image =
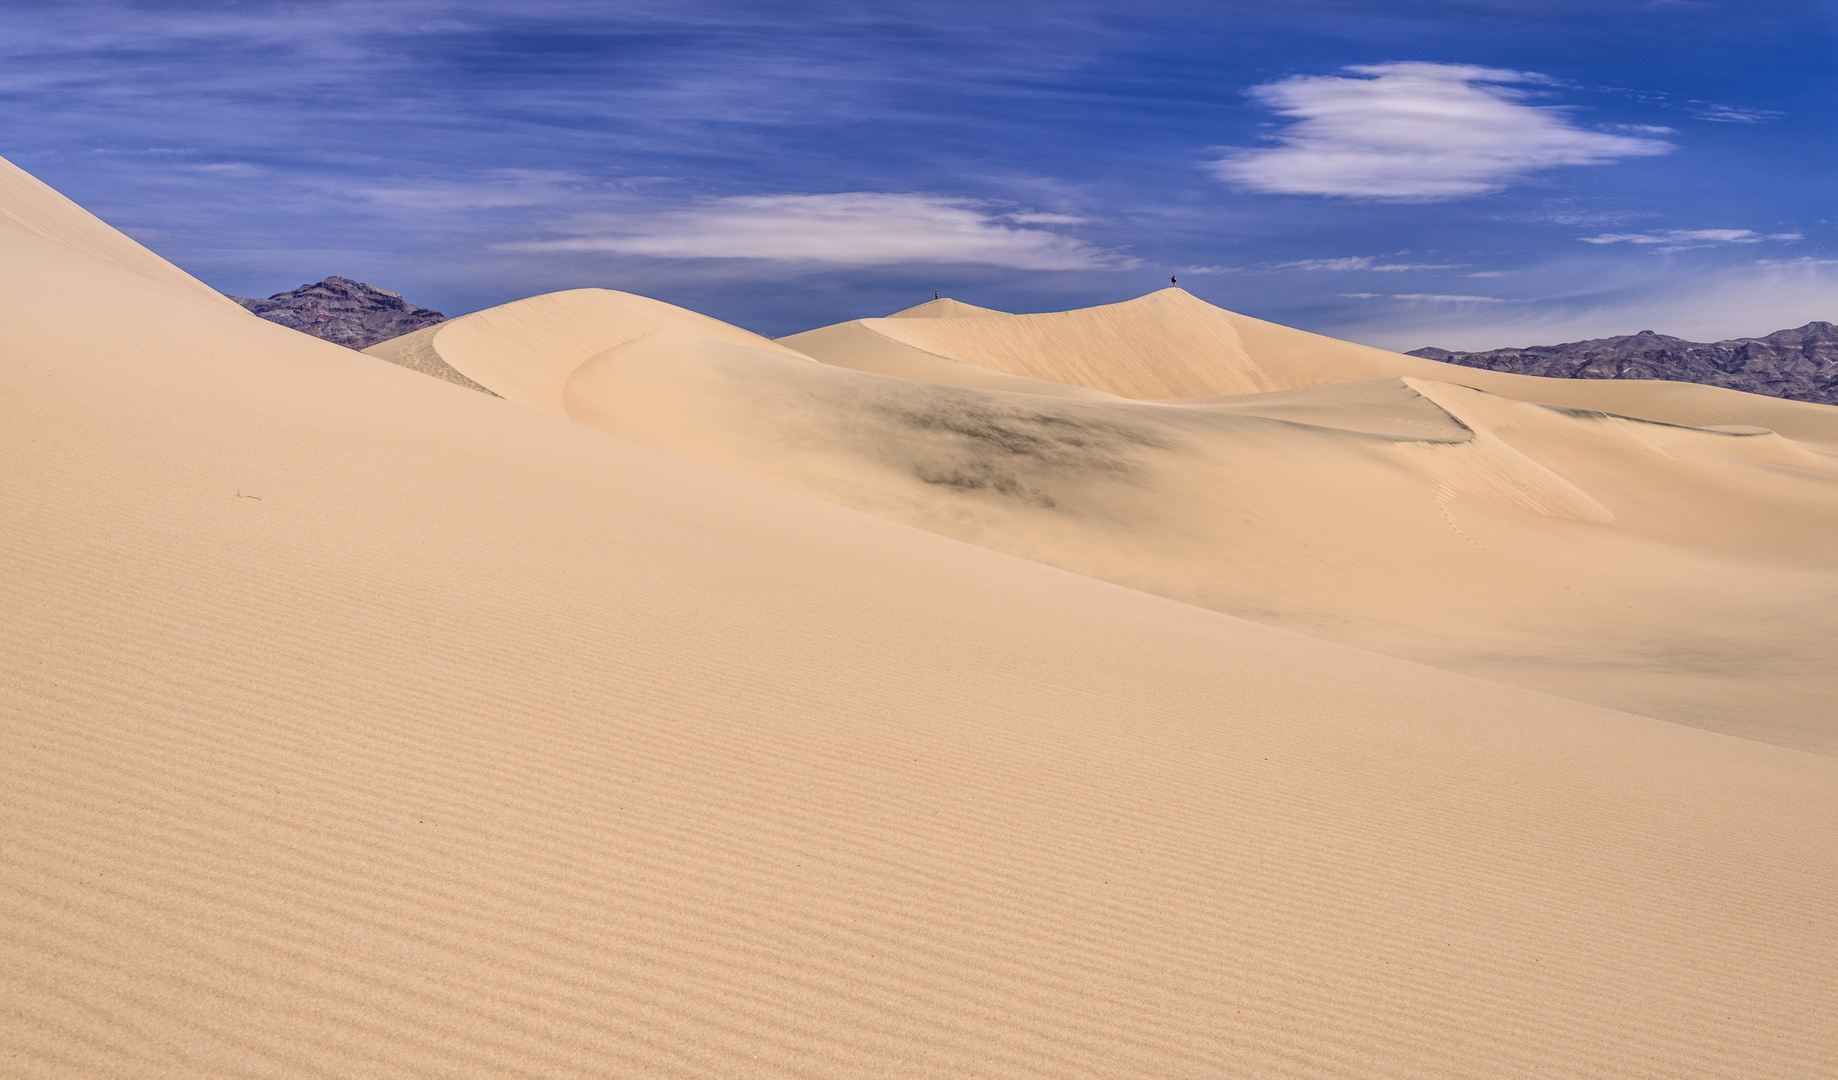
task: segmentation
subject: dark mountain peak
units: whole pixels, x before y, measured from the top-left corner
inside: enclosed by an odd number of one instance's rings
[[[1838,326],[1826,321],[1815,321],[1798,328],[1779,331],[1758,339],[1747,339],[1773,346],[1804,349],[1822,346],[1838,347]]]
[[[1424,347],[1407,355],[1470,367],[1555,378],[1607,378],[1688,381],[1793,400],[1838,405],[1838,325],[1816,320],[1800,328],[1778,331],[1765,337],[1735,339],[1712,343],[1694,342],[1645,330],[1629,335],[1546,346],[1533,346],[1467,353]]]
[[[444,314],[408,303],[397,293],[341,276],[333,276],[263,299],[236,297],[230,298],[260,317],[340,345],[360,350],[369,346],[444,321]]]

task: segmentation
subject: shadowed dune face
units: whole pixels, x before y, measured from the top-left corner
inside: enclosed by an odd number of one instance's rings
[[[895,504],[928,497],[926,486],[983,494],[1043,509],[1089,507],[1145,483],[1159,463],[1195,453],[1180,418],[1143,405],[1114,407],[1052,397],[996,392],[859,373],[679,334],[659,333],[599,355],[573,373],[565,392],[568,417],[741,472],[776,473],[775,459],[790,455],[791,469],[812,477],[806,485],[870,499],[879,488]]]
[[[1838,683],[1819,643],[1838,635],[1838,565],[1826,540],[1838,527],[1838,458],[1764,428],[1734,422],[1707,428],[1569,404],[1547,405],[1415,375],[1387,375],[1244,395],[1137,400],[1040,378],[1086,374],[1106,357],[1060,351],[1100,325],[1096,340],[1137,340],[1119,360],[1139,388],[1161,372],[1150,333],[1163,318],[1191,324],[1156,346],[1203,375],[1201,349],[1234,341],[1227,314],[1170,289],[1142,301],[1061,316],[962,315],[940,301],[919,312],[796,335],[770,349],[736,331],[717,339],[649,317],[612,348],[544,368],[556,414],[702,462],[940,534],[1219,611],[1488,678],[1800,747],[1838,754],[1838,729],[1829,711]],[[1737,421],[1762,413],[1817,431],[1826,418],[1803,406],[1702,388],[1706,400],[1662,396],[1649,412]],[[461,356],[541,352],[541,311],[492,316],[523,337],[500,349],[490,323],[473,328]],[[1353,365],[1330,353],[1315,373],[1343,374],[1391,354],[1366,349]],[[998,371],[943,354],[1009,357],[1028,340],[1026,356]],[[1246,354],[1236,381],[1280,381]],[[933,330],[895,342],[880,326]],[[790,344],[816,345],[825,363],[791,352]],[[1268,367],[1298,382],[1293,356]]]
[[[1612,566],[1637,576],[1651,530],[1683,527],[1664,491],[1644,504],[1614,484],[1668,467],[1749,500],[1754,522],[1693,526],[1697,553],[1766,533],[1781,581],[1810,556],[1770,523],[1816,471],[1764,437],[1696,432],[1500,401],[1415,378],[1180,407],[937,386],[834,368],[634,302],[538,304],[564,327],[497,352],[488,333],[455,335],[454,371],[728,464],[720,469],[321,343],[69,244],[0,224],[0,806],[0,1056],[9,1077],[992,1077],[1019,1080],[1540,1076],[1731,1080],[1825,1076],[1838,1049],[1838,760],[1549,697],[1279,630],[938,536],[783,489],[866,482],[908,510],[1005,534],[1052,521],[1074,555],[1098,559],[1107,527],[1149,549],[1190,528],[1198,553],[1303,543],[1347,585],[1372,581],[1373,535],[1438,541],[1431,570],[1482,581],[1449,553],[1485,546],[1523,575],[1527,546],[1627,530]],[[1554,481],[1493,485],[1512,452],[1598,500],[1608,524]],[[1430,608],[1481,610],[1420,572]],[[1211,565],[1121,549],[1124,567]],[[540,330],[527,309],[490,325]]]

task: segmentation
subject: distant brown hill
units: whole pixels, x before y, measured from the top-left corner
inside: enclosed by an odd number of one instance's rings
[[[324,340],[358,350],[445,321],[443,313],[409,304],[397,293],[340,276],[331,277],[265,298],[230,297],[237,303],[258,316]]]
[[[1693,342],[1645,330],[1636,334],[1555,345],[1500,349],[1484,352],[1454,352],[1432,347],[1415,350],[1408,355],[1477,368],[1527,375],[1579,379],[1647,379],[1694,382],[1786,399],[1838,405],[1838,325],[1816,320],[1796,329],[1781,330],[1764,337],[1735,339],[1711,343]]]

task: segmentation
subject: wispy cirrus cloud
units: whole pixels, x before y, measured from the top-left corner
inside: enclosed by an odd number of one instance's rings
[[[1599,227],[1625,224],[1629,222],[1659,216],[1656,211],[1631,211],[1625,210],[1599,211],[1555,210],[1530,213],[1496,219],[1573,226]]]
[[[1737,107],[1692,100],[1687,106],[1693,117],[1699,120],[1722,123],[1755,124],[1767,123],[1786,115],[1780,111]]]
[[[440,212],[548,206],[566,202],[588,186],[587,177],[564,170],[494,169],[468,180],[394,180],[384,183],[352,186],[341,189],[344,194],[375,204],[409,210]]]
[[[1355,299],[1386,299],[1419,302],[1444,303],[1505,303],[1512,302],[1505,298],[1488,296],[1457,294],[1427,294],[1423,293],[1401,294],[1387,294],[1363,292],[1337,294],[1343,297]]]
[[[1439,201],[1491,193],[1535,171],[1563,166],[1602,165],[1628,158],[1669,153],[1675,145],[1648,134],[1618,134],[1577,128],[1563,108],[1528,104],[1528,95],[1514,84],[1549,84],[1554,81],[1538,74],[1458,64],[1403,62],[1349,67],[1352,76],[1296,76],[1253,88],[1251,96],[1295,122],[1276,136],[1274,147],[1240,149],[1209,165],[1216,175],[1249,191],[1270,194],[1305,194],[1388,201]]]
[[[1725,244],[1749,244],[1767,241],[1788,242],[1804,239],[1801,233],[1760,234],[1748,229],[1700,229],[1696,230],[1668,230],[1645,233],[1610,233],[1578,238],[1583,242],[1598,245],[1626,243],[1637,245],[1654,245],[1656,253],[1666,253]]]
[[[921,193],[845,192],[724,197],[647,214],[603,218],[575,236],[505,245],[515,251],[594,252],[679,259],[753,259],[851,266],[907,264],[978,264],[1028,270],[1112,269],[1134,265],[1134,260],[1040,226],[1077,224],[1078,217],[1003,209],[984,201]]]
[[[1309,271],[1349,272],[1353,271],[1400,272],[1442,270],[1459,268],[1459,264],[1435,264],[1389,263],[1380,262],[1378,257],[1362,256],[1337,258],[1301,260],[1274,264],[1274,269],[1295,269]]]
[[[1177,273],[1193,275],[1210,275],[1230,273],[1268,274],[1276,271],[1291,270],[1306,272],[1408,272],[1459,269],[1465,264],[1400,263],[1384,262],[1378,256],[1350,256],[1342,257],[1297,260],[1244,266],[1211,265],[1182,267]]]

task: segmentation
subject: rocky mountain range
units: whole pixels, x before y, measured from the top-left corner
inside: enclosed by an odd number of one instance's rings
[[[340,276],[331,277],[265,298],[229,297],[260,317],[357,351],[443,321],[446,317],[440,312],[410,304],[397,293]]]
[[[1695,382],[1786,399],[1838,405],[1838,325],[1817,320],[1799,328],[1778,331],[1764,337],[1734,339],[1710,343],[1694,342],[1645,330],[1636,334],[1547,346],[1499,349],[1483,352],[1456,352],[1432,347],[1411,351],[1410,355],[1476,368],[1555,378],[1604,379],[1647,379]]]

